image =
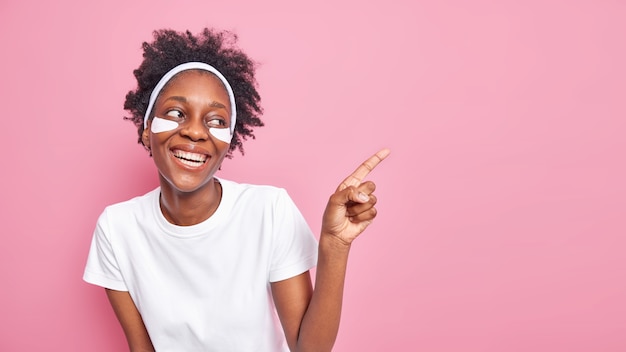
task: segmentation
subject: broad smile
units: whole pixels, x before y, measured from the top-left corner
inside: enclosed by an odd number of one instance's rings
[[[192,167],[199,167],[203,165],[208,159],[208,155],[204,154],[196,153],[185,151],[178,149],[173,149],[172,152],[173,156],[179,160],[183,164]]]

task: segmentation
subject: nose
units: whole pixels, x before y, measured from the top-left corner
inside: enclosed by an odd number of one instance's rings
[[[193,141],[207,140],[209,137],[208,133],[209,133],[207,128],[204,124],[201,118],[191,118],[184,123],[183,127],[180,131],[181,135],[185,136]]]

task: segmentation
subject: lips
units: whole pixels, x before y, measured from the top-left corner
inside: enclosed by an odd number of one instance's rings
[[[207,154],[203,154],[185,151],[178,149],[172,151],[174,156],[182,163],[189,166],[194,167],[198,167],[204,164],[208,158]]]

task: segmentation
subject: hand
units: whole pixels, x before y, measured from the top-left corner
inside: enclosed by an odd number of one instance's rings
[[[376,187],[372,181],[362,182],[365,177],[383,160],[390,154],[390,149],[382,149],[364,162],[350,175],[340,184],[335,192],[330,198],[324,213],[322,223],[322,236],[327,235],[333,236],[346,245],[350,245],[354,239],[360,235],[374,219],[377,213],[375,206],[377,199],[373,193]]]

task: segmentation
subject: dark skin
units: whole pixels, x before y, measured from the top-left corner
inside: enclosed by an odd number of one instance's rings
[[[151,133],[149,125],[142,137],[144,144],[151,149],[159,174],[161,189],[161,209],[166,218],[172,223],[183,226],[197,224],[209,218],[218,206],[221,198],[221,186],[213,178],[229,148],[229,144],[216,139],[211,135],[210,128],[220,125],[228,127],[230,123],[230,107],[227,93],[217,78],[209,74],[192,71],[185,71],[174,78],[158,98],[155,107],[155,115],[178,120],[180,126],[171,132]],[[281,281],[271,283],[272,295],[289,347],[291,351],[330,351],[335,342],[339,326],[348,256],[352,242],[363,232],[376,216],[375,183],[363,180],[377,165],[389,155],[389,150],[383,149],[362,163],[353,173],[343,180],[330,197],[323,216],[322,230],[320,235],[315,287],[313,287],[309,272]],[[154,351],[150,338],[139,313],[128,292],[105,290],[125,333],[131,351]],[[202,164],[187,165],[175,156],[178,149],[207,159]]]

